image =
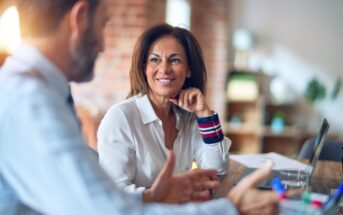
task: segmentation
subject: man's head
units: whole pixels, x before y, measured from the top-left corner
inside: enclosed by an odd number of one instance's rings
[[[79,0],[16,0],[17,8],[20,14],[21,33],[23,37],[42,37],[47,35],[52,34],[57,30],[59,25],[64,17]],[[98,0],[89,0],[89,8],[93,14],[99,2]]]
[[[20,16],[21,30],[23,38],[32,41],[45,41],[43,49],[49,53],[43,52],[50,57],[51,60],[55,62],[66,75],[69,81],[81,82],[90,80],[93,76],[93,69],[98,53],[103,50],[103,29],[108,18],[105,3],[106,0],[16,0],[18,9]],[[58,46],[54,49],[48,47],[50,44]]]

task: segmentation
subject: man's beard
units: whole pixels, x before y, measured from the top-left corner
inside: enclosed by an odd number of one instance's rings
[[[94,73],[95,60],[96,60],[98,52],[98,44],[92,31],[92,27],[90,25],[89,27],[83,35],[81,41],[77,46],[74,53],[74,64],[76,68],[75,69],[76,73],[73,81],[80,83],[81,82],[87,82],[93,79]]]

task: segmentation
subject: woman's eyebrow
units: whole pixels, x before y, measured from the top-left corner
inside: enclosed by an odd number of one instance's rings
[[[179,53],[173,53],[169,55],[168,58],[173,57],[179,57],[182,55]],[[156,53],[150,53],[149,56],[154,55],[152,56],[159,57],[160,57],[160,55]]]
[[[149,56],[154,55],[155,57],[159,57],[161,56],[155,53],[150,53]]]
[[[182,56],[178,53],[174,53],[169,56],[170,57]]]

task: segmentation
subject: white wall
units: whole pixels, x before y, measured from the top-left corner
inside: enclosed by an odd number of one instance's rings
[[[263,69],[270,73],[276,74],[283,80],[299,95],[303,94],[307,83],[311,78],[315,77],[321,80],[325,84],[328,94],[324,100],[316,103],[315,110],[319,115],[318,120],[325,115],[331,123],[331,131],[343,135],[343,89],[340,90],[339,97],[335,100],[330,99],[334,83],[337,78],[343,79],[343,0],[232,0],[232,24],[234,29],[243,27],[252,31],[257,36],[257,41],[253,56],[252,66]],[[313,123],[317,124],[317,119]]]

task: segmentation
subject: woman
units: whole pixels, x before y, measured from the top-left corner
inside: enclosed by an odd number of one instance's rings
[[[131,89],[127,100],[112,106],[106,114],[100,125],[98,132],[98,148],[101,164],[118,185],[125,190],[136,191],[144,191],[150,187],[163,166],[169,149],[174,149],[176,156],[174,173],[186,172],[191,170],[194,159],[201,168],[215,168],[219,174],[225,174],[227,169],[228,151],[231,143],[229,139],[224,138],[219,121],[218,115],[211,110],[207,104],[204,96],[205,92],[206,72],[200,47],[194,36],[188,30],[163,24],[149,29],[142,34],[137,43],[134,50],[130,72]]]

